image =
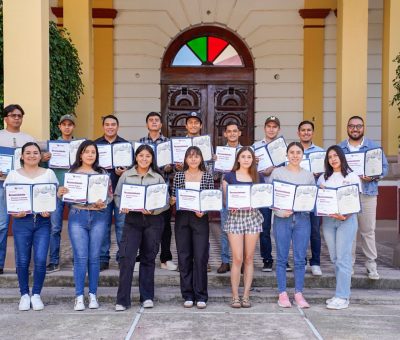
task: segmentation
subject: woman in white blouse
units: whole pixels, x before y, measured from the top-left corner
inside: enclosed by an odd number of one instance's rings
[[[19,310],[24,311],[29,310],[31,305],[33,310],[42,310],[44,306],[40,296],[46,273],[46,261],[49,245],[51,225],[49,212],[43,212],[39,214],[35,214],[30,212],[21,211],[21,212],[10,214],[14,217],[12,227],[16,252],[17,272],[21,296],[19,306]],[[38,145],[33,142],[29,142],[23,145],[21,155],[21,169],[10,171],[3,185],[12,184],[27,184],[50,183],[59,184],[54,172],[50,169],[46,169],[39,166],[41,158],[41,151]],[[29,267],[32,249],[33,247],[34,266],[32,296],[29,295]]]

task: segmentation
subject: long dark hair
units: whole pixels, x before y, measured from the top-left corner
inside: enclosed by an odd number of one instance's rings
[[[204,172],[208,171],[206,169],[206,167],[204,161],[204,159],[201,151],[199,147],[195,146],[191,146],[186,150],[185,154],[183,167],[183,171],[186,171],[189,167],[187,163],[187,158],[192,155],[197,155],[201,157],[201,161],[199,165],[199,169]]]
[[[138,164],[137,160],[136,159],[137,155],[143,151],[143,150],[147,151],[151,154],[152,158],[151,165],[150,163],[150,168],[155,172],[161,175],[161,173],[156,164],[155,163],[155,157],[153,149],[150,145],[144,144],[143,144],[139,146],[136,151],[135,154],[133,165],[136,168]]]
[[[34,142],[28,142],[26,143],[22,146],[21,155],[20,163],[23,168],[24,164],[24,159],[23,161],[22,156],[26,148],[30,146],[35,146],[38,150],[40,155],[41,151],[41,150],[38,144]]]
[[[99,166],[99,155],[97,146],[94,141],[90,140],[84,140],[80,145],[77,151],[75,161],[71,167],[70,172],[73,172],[82,166],[82,161],[81,156],[86,149],[90,146],[94,146],[94,147],[96,151],[96,156],[95,161],[92,166],[92,169],[97,172],[101,173],[105,173],[106,171],[105,169]]]
[[[255,154],[253,150],[250,146],[244,146],[237,152],[234,165],[232,169],[233,172],[239,170],[240,166],[239,159],[240,155],[245,151],[249,151],[251,154],[252,158],[252,162],[250,167],[248,170],[249,175],[251,176],[253,184],[254,183],[259,183],[260,181],[260,176],[257,171],[257,167],[256,163]]]
[[[325,168],[325,172],[324,177],[326,181],[333,173],[334,172],[332,167],[329,163],[329,152],[331,151],[335,151],[339,158],[341,163],[341,172],[343,176],[344,177],[345,177],[352,171],[348,164],[344,153],[342,149],[337,145],[333,145],[328,148],[326,152],[326,156],[324,162]]]

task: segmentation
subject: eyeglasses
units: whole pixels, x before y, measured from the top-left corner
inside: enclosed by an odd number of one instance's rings
[[[6,116],[14,119],[22,119],[23,117],[23,115],[19,114],[9,114]]]
[[[353,125],[355,124],[350,124],[349,123],[348,128],[352,130],[355,129],[360,130],[362,129],[364,125],[362,124]]]

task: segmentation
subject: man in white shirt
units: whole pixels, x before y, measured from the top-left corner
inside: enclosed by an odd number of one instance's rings
[[[12,104],[5,107],[3,113],[3,117],[6,128],[0,131],[0,146],[5,147],[10,147],[14,148],[21,147],[28,142],[35,142],[35,139],[31,136],[20,131],[21,126],[23,121],[24,111],[20,105],[16,104]],[[3,270],[5,261],[7,245],[7,237],[9,221],[9,216],[5,204],[0,204],[0,274],[3,274]],[[5,202],[5,192],[3,186],[6,175],[0,172],[0,202]]]

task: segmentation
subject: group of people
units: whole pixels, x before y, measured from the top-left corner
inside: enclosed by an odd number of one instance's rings
[[[47,152],[42,152],[32,137],[20,132],[24,111],[19,105],[9,105],[4,110],[5,129],[0,131],[0,146],[22,147],[21,168],[2,176],[0,195],[5,201],[5,185],[13,183],[59,183],[56,211],[37,214],[13,213],[13,231],[15,242],[16,264],[21,296],[19,310],[40,310],[44,308],[40,295],[46,272],[46,265],[49,247],[48,273],[59,269],[60,236],[64,206],[62,198],[69,190],[63,185],[65,172],[92,174],[109,173],[110,181],[107,199],[90,204],[69,204],[68,231],[73,251],[75,290],[76,296],[74,310],[85,310],[84,287],[87,272],[89,281],[89,308],[98,309],[97,290],[100,271],[109,268],[111,225],[114,216],[118,252],[116,256],[120,269],[118,290],[115,311],[123,311],[131,306],[131,286],[135,267],[139,266],[139,288],[141,305],[146,308],[153,308],[155,260],[161,244],[160,268],[179,271],[181,292],[185,308],[206,308],[208,299],[207,278],[209,251],[209,221],[207,213],[179,210],[175,214],[175,235],[178,258],[178,267],[173,263],[170,249],[171,237],[171,213],[179,189],[205,190],[214,188],[216,178],[209,163],[205,162],[201,150],[195,146],[187,148],[183,163],[167,165],[161,169],[157,167],[153,146],[168,139],[161,134],[161,115],[153,111],[146,116],[148,132],[135,152],[132,167],[106,170],[99,166],[98,144],[112,144],[127,141],[118,136],[118,118],[110,114],[103,118],[104,135],[94,141],[86,140],[80,144],[74,162],[69,170],[45,169],[39,162],[47,162],[52,156]],[[360,229],[362,249],[367,258],[365,265],[369,279],[379,279],[376,263],[377,254],[375,240],[376,207],[379,178],[356,176],[347,163],[345,153],[367,150],[378,146],[364,136],[364,120],[358,116],[351,117],[347,124],[348,139],[326,149],[325,173],[313,174],[300,166],[304,154],[324,150],[312,143],[314,124],[309,121],[302,121],[298,127],[299,142],[291,142],[287,147],[287,165],[267,168],[264,172],[257,172],[257,158],[253,150],[269,143],[279,137],[280,121],[275,115],[266,119],[264,126],[265,137],[251,146],[241,146],[239,142],[241,131],[236,122],[229,122],[223,127],[228,146],[238,148],[232,171],[219,176],[225,198],[228,184],[272,183],[275,179],[296,184],[315,185],[334,188],[349,184],[358,184],[360,192],[362,213],[358,214],[323,216],[322,229],[335,270],[337,283],[335,295],[327,301],[327,309],[346,309],[349,304],[352,269],[354,264],[356,233]],[[286,286],[286,272],[291,270],[288,260],[291,243],[293,251],[295,286],[293,302],[301,308],[310,307],[303,294],[305,272],[307,267],[307,249],[310,242],[312,257],[309,261],[313,275],[322,275],[320,264],[321,240],[320,232],[321,218],[312,213],[264,208],[258,209],[229,209],[225,206],[221,212],[221,264],[217,273],[231,272],[232,308],[251,308],[250,293],[254,270],[254,255],[258,239],[264,264],[262,270],[271,272],[273,266],[271,234],[272,225],[276,248],[276,275],[279,294],[278,305],[285,308],[292,306]],[[159,209],[135,211],[120,208],[122,184],[146,185],[169,183],[171,179],[169,203]],[[0,205],[0,273],[3,272],[9,218],[5,205]],[[201,115],[192,111],[186,118],[187,137],[200,136],[202,127]],[[60,118],[59,126],[62,140],[72,140],[75,120],[71,114]],[[33,249],[34,263],[32,296],[29,295],[29,266]],[[241,271],[244,279],[243,295],[238,294]],[[383,156],[383,177],[388,171],[387,159]],[[229,248],[232,254],[231,266]]]

